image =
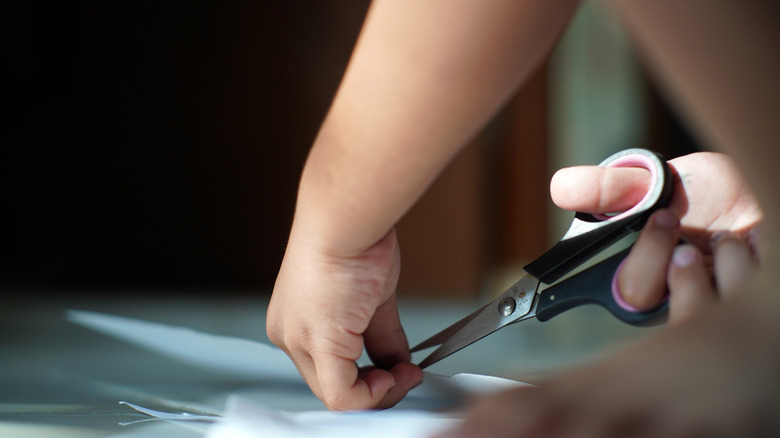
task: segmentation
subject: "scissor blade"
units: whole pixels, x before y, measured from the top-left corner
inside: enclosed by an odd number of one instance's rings
[[[428,348],[440,345],[449,339],[462,328],[465,326],[488,306],[487,305],[478,309],[450,326],[427,339],[421,342],[410,350],[412,352],[416,352]]]
[[[422,344],[436,345],[441,343],[440,347],[435,350],[419,364],[422,369],[458,351],[476,341],[508,325],[533,316],[533,310],[536,300],[536,293],[539,283],[537,279],[530,275],[526,274],[503,294],[485,306],[431,338],[435,341],[426,340]],[[419,345],[412,351],[420,350]],[[448,336],[442,335],[446,332]]]

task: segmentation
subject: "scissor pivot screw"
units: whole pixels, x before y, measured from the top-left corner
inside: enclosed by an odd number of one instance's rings
[[[516,305],[515,301],[512,297],[507,297],[500,301],[499,306],[499,312],[502,316],[506,317],[510,315],[515,311]]]

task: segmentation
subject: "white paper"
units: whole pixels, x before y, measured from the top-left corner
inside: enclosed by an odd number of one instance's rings
[[[87,311],[69,310],[66,318],[70,321],[191,365],[226,373],[234,377],[263,380],[280,378],[287,379],[300,379],[296,368],[281,349],[262,343],[233,337],[221,336],[200,332],[186,328]]]
[[[153,351],[181,362],[207,369],[226,373],[234,377],[263,381],[268,380],[304,383],[290,359],[279,348],[263,343],[239,338],[209,334],[182,327],[87,311],[69,310],[67,316],[69,321]],[[450,377],[426,372],[423,383],[410,393],[411,397],[445,400],[451,402],[455,399],[461,400],[465,397],[499,391],[524,384],[516,381],[497,377],[463,373]]]
[[[121,402],[156,419],[175,422],[214,422],[208,431],[207,438],[279,437],[368,437],[372,438],[397,437],[424,438],[457,424],[458,418],[438,413],[434,410],[450,406],[470,396],[503,390],[526,384],[502,378],[461,373],[451,377],[426,372],[423,383],[411,391],[398,407],[387,410],[344,413],[329,412],[317,402],[318,410],[295,412],[268,405],[269,401],[277,403],[284,397],[299,409],[308,407],[315,398],[306,388],[295,367],[280,349],[260,342],[199,332],[185,328],[93,312],[72,310],[67,313],[70,321],[182,362],[244,378],[263,381],[288,381],[294,385],[281,387],[276,393],[266,387],[258,398],[265,401],[261,403],[238,395],[230,395],[223,416],[212,416],[181,412],[167,412],[149,409],[131,402]],[[306,390],[297,392],[298,387]]]
[[[140,412],[155,418],[163,420],[176,421],[201,421],[212,422],[221,418],[220,416],[212,415],[193,414],[188,412],[172,413],[151,409],[138,405],[124,401],[120,401],[119,405],[126,405]]]
[[[225,416],[210,416],[185,413],[173,413],[150,409],[127,402],[119,402],[155,419],[177,422],[188,422],[195,421],[213,423],[205,438],[281,437],[295,438],[302,437],[336,437],[340,438],[361,437],[381,438],[386,437],[424,438],[452,427],[462,420],[453,416],[413,410],[358,411],[354,412],[309,411],[296,413],[274,410],[255,403],[243,397],[233,395],[228,398]]]
[[[367,438],[426,438],[453,427],[461,420],[444,415],[421,411],[399,410],[371,411],[339,413],[326,411],[305,412],[292,414],[269,410],[240,397],[232,397],[228,400],[225,417],[210,428],[205,438],[259,438],[274,437],[297,438]]]

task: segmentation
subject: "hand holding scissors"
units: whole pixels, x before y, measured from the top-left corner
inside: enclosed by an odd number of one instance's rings
[[[628,234],[641,230],[651,213],[668,205],[672,196],[673,184],[670,167],[656,154],[643,149],[629,149],[614,154],[601,163],[601,167],[643,167],[651,172],[650,188],[643,198],[631,209],[615,216],[595,215],[577,212],[569,229],[558,243],[524,268],[526,274],[499,297],[447,328],[412,348],[412,352],[439,345],[434,351],[418,365],[424,368],[508,325],[534,318],[544,322],[566,311],[584,304],[599,304],[620,320],[633,325],[647,325],[660,322],[665,318],[668,306],[666,302],[649,311],[639,311],[624,302],[617,287],[617,276],[622,262],[628,254],[627,249],[562,281],[560,279],[581,266]],[[541,283],[549,284],[547,288],[540,290]]]

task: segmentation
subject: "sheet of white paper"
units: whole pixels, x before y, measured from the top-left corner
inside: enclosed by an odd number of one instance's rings
[[[194,414],[186,412],[174,413],[167,412],[151,409],[124,401],[120,401],[119,405],[126,405],[140,412],[153,417],[164,420],[177,421],[203,421],[212,422],[221,418],[220,416]]]
[[[281,379],[289,382],[303,383],[294,365],[280,349],[264,343],[239,338],[209,334],[182,327],[87,311],[69,310],[67,316],[68,320],[107,335],[115,337],[187,364],[225,373],[235,377],[264,381]],[[426,372],[424,382],[410,393],[411,398],[425,399],[431,402],[440,400],[452,403],[469,396],[493,392],[524,384],[516,381],[496,377],[471,374],[460,374],[450,377]]]
[[[205,438],[263,438],[268,437],[291,438],[367,438],[426,438],[455,426],[461,420],[443,415],[420,411],[396,410],[339,413],[325,411],[303,412],[294,414],[269,410],[246,399],[234,396],[228,400],[225,417],[211,426]]]
[[[343,438],[372,436],[370,438],[399,437],[424,438],[455,425],[459,419],[430,411],[472,395],[493,392],[525,384],[502,378],[469,374],[460,374],[450,377],[426,373],[424,381],[406,397],[418,401],[411,406],[422,406],[426,409],[398,409],[345,413],[335,413],[324,410],[292,412],[272,408],[238,395],[229,396],[224,416],[207,416],[184,412],[173,413],[150,409],[128,402],[123,403],[156,419],[177,422],[202,421],[215,423],[209,428],[207,438],[284,437],[336,437]],[[280,349],[259,342],[199,332],[190,329],[129,318],[84,311],[68,311],[68,319],[73,322],[183,362],[249,379],[290,381],[305,386],[293,365]]]
[[[465,373],[460,373],[450,377],[451,383],[469,395],[484,395],[494,393],[512,388],[523,386],[530,386],[530,384],[525,383],[499,377]]]
[[[87,311],[70,310],[67,314],[67,320],[123,340],[185,363],[216,371],[223,372],[235,377],[242,378],[263,380],[280,378],[287,379],[300,379],[298,372],[287,356],[279,349],[263,343],[238,338],[208,334],[186,328]]]
[[[293,438],[314,437],[363,438],[369,435],[373,438],[382,438],[386,437],[425,438],[454,426],[461,420],[453,416],[413,410],[362,411],[354,412],[309,411],[296,413],[274,410],[255,403],[243,397],[233,395],[227,400],[225,417],[196,415],[185,413],[171,413],[151,409],[125,402],[120,402],[155,419],[173,422],[186,422],[197,421],[213,424],[206,432],[206,438],[240,438],[259,437]]]

